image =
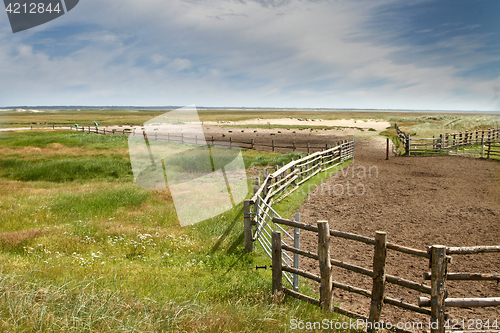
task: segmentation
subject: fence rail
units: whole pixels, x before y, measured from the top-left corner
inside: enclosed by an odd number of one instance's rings
[[[367,237],[329,229],[327,221],[318,221],[316,226],[276,217],[272,221],[277,224],[313,232],[318,234],[318,249],[317,253],[302,250],[297,247],[288,245],[281,240],[281,231],[272,231],[273,283],[273,293],[279,292],[319,306],[327,310],[332,310],[354,318],[362,318],[375,327],[376,323],[380,323],[381,312],[385,303],[407,310],[430,316],[431,322],[436,324],[431,327],[431,332],[443,333],[445,329],[445,307],[473,307],[500,306],[500,298],[496,297],[484,298],[448,298],[446,287],[446,280],[500,280],[500,274],[458,273],[448,273],[448,265],[451,261],[450,254],[471,254],[500,252],[500,246],[452,247],[438,245],[430,246],[426,252],[386,242],[386,233],[378,231],[374,238]],[[388,250],[392,250],[415,256],[428,258],[431,272],[425,273],[423,279],[432,281],[430,286],[391,275],[386,274],[386,259]],[[329,253],[330,237],[337,237],[374,245],[373,262],[373,270],[364,268],[331,258]],[[333,305],[333,288],[340,289],[372,299],[368,318]],[[317,299],[283,287],[281,280],[283,271],[320,283],[319,293],[321,297]],[[331,266],[339,267],[360,274],[372,277],[372,287],[371,291],[344,283],[332,280]],[[320,276],[296,267],[291,268],[278,262],[284,251],[320,261]],[[426,294],[431,297],[420,297],[417,304],[407,303],[385,295],[385,287],[386,283],[394,284]],[[395,331],[407,332],[400,328]]]
[[[291,235],[282,227],[272,221],[276,218],[282,219],[272,206],[299,189],[300,185],[320,173],[339,165],[353,157],[354,140],[340,142],[334,147],[310,154],[297,160],[293,160],[287,164],[280,167],[276,166],[274,172],[270,174],[265,168],[262,182],[257,178],[253,197],[244,203],[244,215],[245,247],[246,251],[253,251],[255,241],[260,244],[269,257],[273,258],[272,245],[272,232],[279,231],[283,234],[287,241],[292,242],[294,246],[299,247],[300,237],[300,229],[296,227]],[[295,253],[291,256],[286,253],[282,253],[282,261],[285,266],[291,269],[299,267],[299,255]],[[294,272],[284,269],[283,274],[295,291],[298,291],[298,275]],[[296,214],[296,223],[300,223],[300,215]],[[286,242],[282,240],[282,246],[288,246]]]
[[[254,139],[246,141],[235,139],[231,136],[227,137],[217,138],[213,136],[205,136],[189,135],[181,133],[164,133],[160,131],[155,131],[154,135],[149,135],[148,140],[169,142],[193,145],[206,145],[230,148],[237,145],[239,147],[248,149],[277,151],[306,152],[309,154],[315,152],[327,150],[332,146],[327,143],[322,145],[307,143],[304,145],[298,145],[294,142],[285,145],[279,144],[274,140],[263,142],[258,142]],[[62,127],[81,132],[99,134],[110,134],[129,135],[135,131],[135,129],[123,128],[125,129],[109,129],[97,127],[73,127]],[[145,137],[147,137],[144,131],[143,132]]]
[[[476,156],[484,158],[490,158],[490,156],[500,156],[500,128],[485,130],[478,130],[453,133],[440,134],[439,137],[427,138],[412,138],[411,135],[404,133],[395,123],[395,127],[399,139],[402,143],[407,156],[413,153],[419,153],[440,154],[444,153],[448,154],[467,155]]]

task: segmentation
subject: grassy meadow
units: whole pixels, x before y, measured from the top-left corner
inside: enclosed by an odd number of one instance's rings
[[[242,204],[215,218],[184,228],[179,227],[172,199],[168,191],[142,189],[134,184],[125,136],[100,135],[62,131],[38,131],[0,132],[0,331],[9,332],[287,332],[292,318],[312,321],[326,319],[343,320],[334,314],[325,314],[318,308],[293,299],[277,299],[271,296],[271,270],[254,269],[271,263],[261,249],[249,254],[243,251],[243,227]],[[244,150],[243,155],[248,174],[256,174],[265,166],[286,163],[297,154],[278,154]],[[290,217],[307,195],[304,191],[298,191],[277,206],[283,216]],[[302,283],[300,291],[317,297],[312,286]],[[320,183],[324,176],[312,179],[309,184]]]
[[[345,320],[334,314],[326,314],[316,307],[290,298],[284,299],[271,297],[271,271],[254,268],[270,264],[270,260],[258,246],[254,253],[244,253],[242,203],[223,214],[190,227],[180,228],[170,193],[166,190],[144,190],[135,185],[129,159],[127,137],[119,135],[100,135],[58,130],[30,130],[0,133],[0,331],[9,332],[289,332],[291,318],[317,322],[324,318]],[[291,111],[286,113],[287,117],[334,119],[378,119],[398,123],[402,129],[413,135],[424,137],[463,130],[498,127],[500,115],[437,114],[397,112]],[[48,110],[42,113],[3,111],[0,127],[38,127],[68,125],[90,126],[95,120],[102,126],[116,125],[125,127],[143,122],[167,111],[93,110]],[[299,155],[244,150],[243,154],[247,175],[251,179],[260,173],[263,167],[285,164]],[[199,110],[201,120],[238,120],[282,117],[284,112],[275,110],[249,111]],[[307,195],[306,190],[334,173],[334,168],[327,174],[319,175],[304,184],[301,189],[275,207],[283,217],[292,217]],[[316,287],[301,280],[301,292],[317,298]],[[389,128],[380,135],[394,136],[394,128]]]

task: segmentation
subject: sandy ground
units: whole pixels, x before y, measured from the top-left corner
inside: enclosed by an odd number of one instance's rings
[[[390,122],[373,120],[359,120],[349,119],[331,120],[296,118],[288,118],[266,119],[257,118],[249,120],[233,122],[229,121],[211,122],[204,122],[204,125],[218,125],[222,124],[233,125],[250,125],[265,125],[269,124],[274,125],[287,125],[294,126],[292,125],[317,126],[346,127],[358,127],[367,129],[372,128],[378,131],[382,131],[391,125]]]
[[[387,232],[387,241],[423,250],[436,243],[450,246],[499,245],[500,232],[500,165],[497,161],[451,156],[417,157],[393,157],[385,161],[385,147],[383,138],[355,139],[355,161],[348,171],[327,180],[323,188],[313,193],[300,209],[301,221],[312,224],[319,220],[329,220],[330,228],[371,237],[379,230]],[[387,273],[430,286],[430,281],[423,281],[423,273],[429,271],[428,260],[388,251]],[[448,272],[500,273],[500,255],[496,253],[461,256],[455,255],[452,262],[448,267]],[[331,249],[332,257],[350,263],[368,268],[372,267],[373,247],[347,240],[333,239]],[[500,289],[497,282],[461,281],[448,281],[449,298],[470,297],[500,297]],[[500,307],[481,308],[446,308],[452,319],[479,319],[492,321],[500,318]],[[334,290],[334,300],[344,307],[367,316],[369,308],[369,299],[339,290]],[[427,321],[429,317],[386,305],[381,318],[395,323],[399,321]],[[371,290],[371,279],[340,268],[333,268],[334,280]],[[416,305],[418,296],[427,296],[401,287],[387,284],[387,295]],[[317,253],[317,235],[304,232],[301,236],[301,248]],[[318,262],[304,258],[300,268],[319,274]],[[351,183],[351,196],[347,192],[347,182]],[[341,194],[341,185],[345,191]]]

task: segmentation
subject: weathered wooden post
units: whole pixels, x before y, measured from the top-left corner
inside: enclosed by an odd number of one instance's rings
[[[386,160],[389,160],[389,138],[387,138],[386,141]]]
[[[281,243],[281,233],[273,230],[272,235],[272,294],[274,295],[277,293],[282,291],[282,266],[281,262],[282,258]]]
[[[491,141],[488,141],[488,146],[487,155],[487,159],[491,158],[490,157],[491,145]]]
[[[300,228],[294,228],[294,246],[296,249],[300,249]],[[293,287],[294,291],[299,292],[299,275],[294,273],[293,278]],[[300,268],[299,262],[300,258],[299,254],[294,253],[293,258],[293,266],[296,270]],[[295,213],[295,220],[296,222],[300,222],[300,213]]]
[[[254,139],[252,139],[251,142],[251,149],[254,149]]]
[[[411,137],[408,133],[406,140],[406,145],[405,149],[406,147],[407,156],[410,156],[411,142]]]
[[[293,151],[297,150],[296,149],[296,145],[294,141],[293,143]]]
[[[431,326],[431,333],[445,333],[444,323],[445,325],[445,309],[446,287],[447,262],[446,253],[446,247],[441,245],[435,245],[431,247]]]
[[[327,311],[331,311],[333,308],[332,277],[330,257],[330,233],[329,228],[328,221],[317,221],[318,233],[318,256],[320,271],[321,282],[320,289],[320,305],[323,310]]]
[[[274,153],[275,149],[275,142],[276,141],[272,140],[272,150]]]
[[[250,200],[244,200],[244,233],[245,249],[248,253],[249,252],[253,251],[253,232],[251,214],[251,205],[252,201]]]
[[[181,134],[181,143],[184,143],[184,137],[182,131]]]
[[[310,154],[310,145],[311,144],[307,143],[307,154]]]
[[[376,231],[375,239],[373,263],[373,281],[371,303],[370,308],[369,321],[373,327],[367,331],[376,331],[372,328],[376,325],[374,324],[379,322],[383,305],[385,291],[386,271],[385,273],[387,249],[386,232]]]
[[[232,146],[232,137],[230,137],[229,140],[230,144],[229,147],[231,150]]]
[[[484,158],[484,138],[485,137],[481,138],[481,158]]]

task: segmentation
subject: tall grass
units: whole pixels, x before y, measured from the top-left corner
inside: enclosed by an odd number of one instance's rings
[[[109,158],[107,155],[103,157],[95,157],[52,159],[35,159],[20,157],[0,158],[0,177],[7,179],[23,181],[71,182],[73,181],[108,180],[132,181],[132,172],[130,162],[120,157]]]

